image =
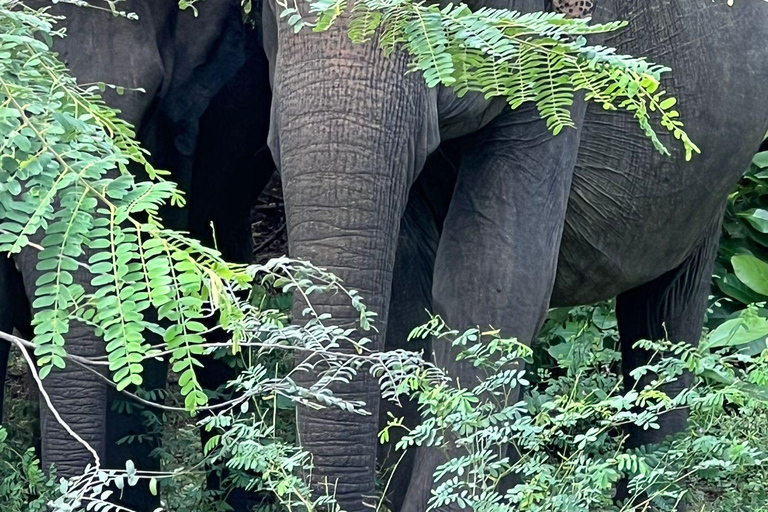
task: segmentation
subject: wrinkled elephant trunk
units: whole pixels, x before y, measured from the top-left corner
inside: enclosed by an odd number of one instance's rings
[[[358,290],[368,307],[378,314],[376,328],[384,334],[398,232],[409,188],[437,140],[434,94],[426,88],[418,75],[405,76],[408,62],[401,54],[386,59],[375,44],[353,45],[348,38],[345,19],[339,25],[320,35],[307,29],[295,35],[283,20],[277,30],[278,47],[266,46],[274,68],[273,114],[270,145],[283,177],[290,257],[305,259],[338,275],[348,288]],[[362,417],[333,408],[317,411],[304,408],[299,411],[299,432],[301,444],[313,454],[312,480],[318,493],[330,489],[345,510],[352,512],[365,509],[364,503],[373,501],[379,392],[375,379],[362,371],[351,383],[334,392],[345,400],[365,400],[370,416]],[[353,327],[359,316],[346,298],[314,295],[313,304],[318,313],[331,313],[334,325]],[[307,386],[317,379],[317,374],[299,373],[295,377]],[[374,333],[370,348],[381,349],[382,338]],[[305,306],[297,301],[294,309],[297,320]]]
[[[53,369],[43,382],[53,405],[64,422],[103,459],[105,455],[107,399],[107,385],[99,376],[69,361],[64,369]],[[81,443],[74,439],[57,420],[42,400],[40,405],[41,425],[41,459],[45,470],[54,462],[57,477],[70,478],[80,475],[88,464],[94,464],[93,456]],[[66,340],[66,350],[68,354],[91,358],[105,355],[105,345],[99,341],[92,329],[81,323],[72,321]],[[27,247],[16,258],[22,273],[27,296],[30,303],[35,300],[36,280],[42,273],[36,269],[38,258],[37,249]],[[83,267],[72,273],[79,282],[88,284],[91,278]]]

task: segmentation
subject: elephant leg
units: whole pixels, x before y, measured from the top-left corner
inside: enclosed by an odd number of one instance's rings
[[[110,400],[115,398],[110,387],[96,374],[69,361],[63,369],[54,368],[42,382],[53,406],[63,421],[80,439],[75,439],[65,427],[59,422],[42,396],[40,406],[41,440],[41,461],[44,468],[54,465],[59,477],[70,478],[80,476],[87,465],[94,463],[94,451],[104,468],[125,468],[125,461],[129,458],[134,461],[137,469],[144,470],[146,465],[153,466],[147,459],[149,449],[130,445],[123,448],[115,448],[115,442],[126,435],[144,432],[138,417],[133,419],[115,415],[108,411]],[[65,340],[67,354],[88,358],[104,357],[107,349],[103,339],[97,335],[93,328],[81,322],[71,321]],[[38,251],[29,245],[16,258],[22,277],[27,298],[31,304],[34,300],[37,280],[42,272],[37,269]],[[128,489],[123,493],[116,493],[113,499],[147,505],[136,508],[137,512],[154,511],[157,507],[157,498],[152,496],[145,481],[134,489]],[[92,291],[91,274],[83,266],[72,272],[74,282],[81,284],[87,292]],[[153,344],[161,343],[162,339],[151,333],[147,333],[148,343]],[[149,364],[145,376],[148,387],[154,387],[158,384],[152,381]],[[87,261],[89,255],[87,250],[78,261]]]
[[[270,146],[282,175],[290,256],[308,261],[339,276],[347,288],[357,290],[370,310],[380,314],[375,323],[382,335],[370,331],[368,348],[380,351],[387,321],[391,286],[400,226],[410,187],[437,143],[436,92],[427,88],[420,76],[406,74],[409,58],[398,52],[386,58],[375,45],[356,45],[349,40],[343,20],[326,32],[313,34],[302,31],[295,35],[286,23],[277,23],[272,1],[265,3],[265,42],[274,72],[272,123]],[[335,493],[336,500],[347,512],[362,512],[368,503],[376,501],[375,475],[380,394],[377,380],[368,371],[360,371],[347,383],[336,382],[331,386],[335,395],[345,401],[363,401],[370,416],[355,415],[334,406],[319,410],[301,406],[297,409],[299,440],[313,456],[312,485],[317,494]],[[361,315],[342,294],[313,294],[312,300],[316,313],[333,315],[329,325],[355,329]],[[318,382],[320,367],[293,374],[300,385],[309,387]],[[300,322],[305,307],[297,296],[293,320]],[[355,354],[354,345],[346,343],[338,350]]]
[[[432,308],[432,281],[435,260],[440,234],[455,183],[456,166],[459,154],[449,148],[441,147],[429,157],[424,169],[411,190],[401,226],[394,267],[389,316],[385,341],[385,350],[395,350],[399,349],[423,353],[428,360],[431,350],[427,340],[407,340],[412,329],[427,322]],[[379,463],[390,507],[394,512],[401,509],[415,461],[415,450],[396,451],[395,447],[404,434],[403,428],[391,429],[389,443],[379,445]],[[380,412],[380,423],[383,428],[391,417],[402,418],[407,429],[415,428],[420,420],[417,402],[401,397],[399,403],[383,400]]]
[[[124,468],[127,460],[131,460],[138,469],[144,471],[160,471],[160,460],[151,453],[160,446],[162,440],[163,418],[162,411],[150,408],[118,392],[113,388],[109,388],[107,393],[108,407],[106,414],[106,466],[112,468]],[[160,508],[160,496],[151,494],[148,480],[142,480],[135,486],[125,488],[119,498],[119,504],[136,512],[152,512]],[[167,367],[164,361],[148,360],[144,362],[142,391],[130,390],[135,393],[143,393],[143,398],[150,399],[159,403],[163,403],[163,395],[157,392],[165,390]],[[148,343],[155,344],[162,344],[162,338],[152,336]]]
[[[645,284],[619,295],[617,299],[617,314],[622,354],[622,369],[626,387],[631,388],[637,384],[630,374],[635,368],[650,363],[651,354],[632,346],[639,340],[657,340],[668,339],[674,342],[682,341],[697,346],[702,331],[718,239],[711,234],[680,266]],[[640,427],[631,429],[629,442],[632,447],[661,442],[667,436],[680,432],[685,428],[687,420],[687,410],[678,410],[663,415],[659,420],[660,428],[644,430]],[[664,390],[671,398],[690,385],[691,375],[686,373]],[[653,378],[648,376],[644,380]]]
[[[412,193],[402,222],[395,262],[390,307],[385,346],[386,350],[408,350],[422,353],[428,358],[429,344],[423,340],[408,341],[408,335],[413,328],[428,322],[431,309],[431,294],[432,274],[438,238],[432,221],[419,216],[419,206]],[[405,452],[397,451],[395,447],[404,434],[402,428],[393,428],[390,433],[389,441],[379,445],[378,452],[379,473],[385,486],[385,496],[392,510],[397,512],[401,509],[415,461],[415,450],[409,450]],[[420,418],[418,403],[405,397],[400,397],[398,402],[383,399],[379,413],[380,428],[384,428],[392,417],[402,419],[405,427],[410,430],[418,425]]]
[[[503,113],[468,143],[462,157],[455,191],[443,228],[434,271],[433,302],[435,310],[451,328],[462,330],[469,327],[498,328],[504,337],[515,337],[523,343],[529,343],[538,331],[546,315],[553,286],[571,178],[578,146],[578,130],[568,130],[553,138],[533,108]],[[440,449],[419,448],[412,481],[402,510],[409,512],[424,512],[435,483],[433,476],[436,467],[451,457],[463,454],[455,448]],[[434,361],[462,386],[473,387],[482,376],[471,363],[456,361],[456,349],[444,342],[435,342],[433,346]],[[579,104],[574,115],[578,121],[583,114],[583,105]],[[509,401],[517,401],[517,393]]]
[[[41,441],[41,459],[43,467],[56,466],[57,476],[69,478],[81,475],[86,465],[94,462],[93,454],[84,444],[88,445],[103,462],[105,454],[105,445],[107,394],[107,385],[96,374],[70,363],[63,369],[54,368],[43,382],[52,404],[62,419],[81,439],[76,441],[54,416],[41,396],[40,407]],[[65,343],[67,353],[89,358],[105,356],[105,345],[96,335],[93,329],[79,322],[71,322]],[[41,273],[37,268],[38,254],[36,249],[28,247],[15,257],[24,281],[27,300],[31,303],[35,300],[36,282]],[[72,273],[74,281],[90,287],[89,273],[82,268]]]
[[[668,339],[674,342],[682,341],[694,345],[698,344],[702,331],[708,297],[711,290],[711,278],[718,245],[722,215],[721,211],[710,231],[706,234],[701,243],[680,266],[647,283],[619,295],[617,299],[617,315],[622,354],[622,370],[627,390],[637,385],[639,390],[654,377],[647,374],[639,384],[631,377],[633,369],[651,362],[651,354],[633,346],[639,340],[657,340]],[[685,408],[665,413],[658,419],[659,429],[645,429],[633,425],[628,428],[629,437],[628,446],[633,447],[659,443],[667,437],[683,431],[687,424],[688,412]],[[667,396],[673,397],[691,385],[692,375],[686,372],[675,381],[662,387]],[[617,496],[620,500],[626,496],[626,489],[621,485]]]

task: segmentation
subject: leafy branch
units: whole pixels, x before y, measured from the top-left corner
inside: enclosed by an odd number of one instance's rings
[[[481,93],[487,98],[504,98],[513,110],[525,103],[533,103],[553,134],[575,125],[569,112],[577,92],[584,91],[585,99],[599,104],[607,110],[624,110],[632,114],[641,129],[660,153],[670,155],[669,150],[658,136],[659,127],[681,143],[687,161],[700,150],[684,130],[674,97],[660,87],[661,78],[670,68],[649,62],[645,59],[617,54],[615,49],[599,45],[589,45],[585,36],[614,32],[626,26],[623,20],[595,25],[588,19],[573,19],[561,13],[534,12],[528,13],[484,7],[473,11],[464,3],[449,3],[443,7],[423,0],[356,0],[352,9],[348,0],[302,0],[275,0],[281,11],[279,15],[296,33],[307,27],[317,32],[329,30],[346,12],[349,18],[348,31],[351,41],[361,44],[374,40],[387,55],[399,49],[412,56],[411,71],[421,71],[429,88],[441,85],[453,89],[460,98],[469,92]],[[179,7],[193,9],[198,0],[180,0]],[[250,5],[250,0],[242,0],[243,5]]]
[[[682,144],[687,160],[700,150],[684,132],[680,114],[674,108],[676,100],[660,87],[661,76],[670,69],[639,58],[617,54],[615,49],[587,43],[586,36],[613,32],[624,27],[626,22],[593,24],[587,19],[571,19],[560,13],[527,13],[483,7],[474,11],[462,3],[443,6],[414,0],[360,0],[350,9],[346,0],[309,0],[308,17],[302,15],[303,7],[278,0],[282,17],[296,32],[308,26],[318,32],[330,29],[344,12],[349,11],[349,36],[355,43],[366,43],[375,39],[385,54],[401,49],[411,56],[411,71],[421,71],[429,88],[441,85],[453,89],[459,97],[473,91],[487,98],[504,98],[513,110],[526,103],[533,103],[553,134],[574,125],[570,112],[576,93],[583,90],[586,100],[596,102],[608,110],[624,110],[630,112],[657,150],[669,156],[669,151],[659,137],[656,126],[669,133]]]
[[[144,337],[147,330],[161,334],[170,349],[173,368],[182,367],[188,408],[193,411],[207,400],[193,372],[206,328],[200,321],[208,303],[231,303],[234,291],[219,284],[225,280],[234,288],[246,289],[251,278],[242,267],[225,262],[219,254],[185,235],[164,228],[157,211],[162,204],[183,204],[183,198],[173,183],[164,179],[167,173],[151,168],[133,133],[98,96],[98,86],[81,88],[49,49],[56,20],[44,10],[32,10],[13,0],[0,0],[0,135],[0,218],[0,252],[18,253],[36,241],[39,276],[34,303],[35,352],[43,377],[55,367],[63,367],[66,354],[64,340],[74,320],[90,325],[105,341],[112,373],[119,389],[142,384],[141,363],[148,350]],[[142,182],[130,172],[129,164],[147,168],[150,179]],[[151,306],[157,309],[159,322],[150,321],[145,314]],[[88,265],[79,263],[86,256]]]

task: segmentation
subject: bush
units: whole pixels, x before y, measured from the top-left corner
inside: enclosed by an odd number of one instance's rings
[[[665,341],[640,343],[642,347],[662,355],[659,362],[636,370],[635,377],[650,373],[658,376],[648,387],[624,390],[616,371],[618,360],[616,322],[609,304],[556,312],[533,350],[474,330],[461,334],[446,329],[438,318],[414,332],[418,336],[428,335],[464,348],[461,357],[484,369],[490,377],[471,389],[458,387],[434,376],[410,382],[409,395],[423,405],[424,422],[401,440],[400,447],[422,445],[439,447],[449,438],[462,448],[435,473],[441,478],[430,505],[437,507],[454,502],[478,511],[514,510],[535,512],[635,510],[673,510],[678,502],[694,499],[687,487],[728,488],[738,494],[749,490],[751,503],[766,493],[763,483],[746,478],[760,468],[768,456],[760,449],[765,443],[753,444],[755,432],[725,428],[720,419],[734,424],[766,410],[768,395],[767,355],[750,356],[738,350],[749,343],[741,333],[750,333],[757,310],[747,309],[729,330],[738,336],[724,336],[717,330],[705,336],[699,349]],[[628,449],[624,427],[630,423],[646,428],[658,428],[658,417],[681,406],[692,409],[689,430],[658,446]],[[667,397],[658,388],[677,379],[685,369],[695,375],[693,387],[674,398]],[[518,384],[526,388],[521,402],[505,402]],[[623,479],[628,491],[624,500],[615,501],[614,492]],[[528,373],[520,369],[519,358],[537,362]],[[513,485],[506,491],[501,482],[514,474]]]
[[[55,471],[53,468],[48,474],[44,473],[32,447],[14,447],[13,443],[9,441],[6,429],[0,426],[0,500],[3,512],[44,512],[47,508],[48,501],[55,496],[57,490]]]

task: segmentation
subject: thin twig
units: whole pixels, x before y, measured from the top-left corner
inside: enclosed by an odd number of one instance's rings
[[[284,223],[268,237],[256,247],[255,247],[253,252],[257,253],[261,251],[277,240],[281,235],[283,231],[286,227],[286,223]]]
[[[24,344],[20,343],[21,339],[14,336],[4,337],[3,338],[13,343],[18,347],[31,371],[32,376],[35,381],[41,396],[42,396],[48,408],[58,423],[80,444],[93,456],[95,467],[100,467],[100,457],[93,447],[89,444],[80,436],[63,420],[51,401],[50,397],[44,387],[41,379],[37,371],[33,360]]]

